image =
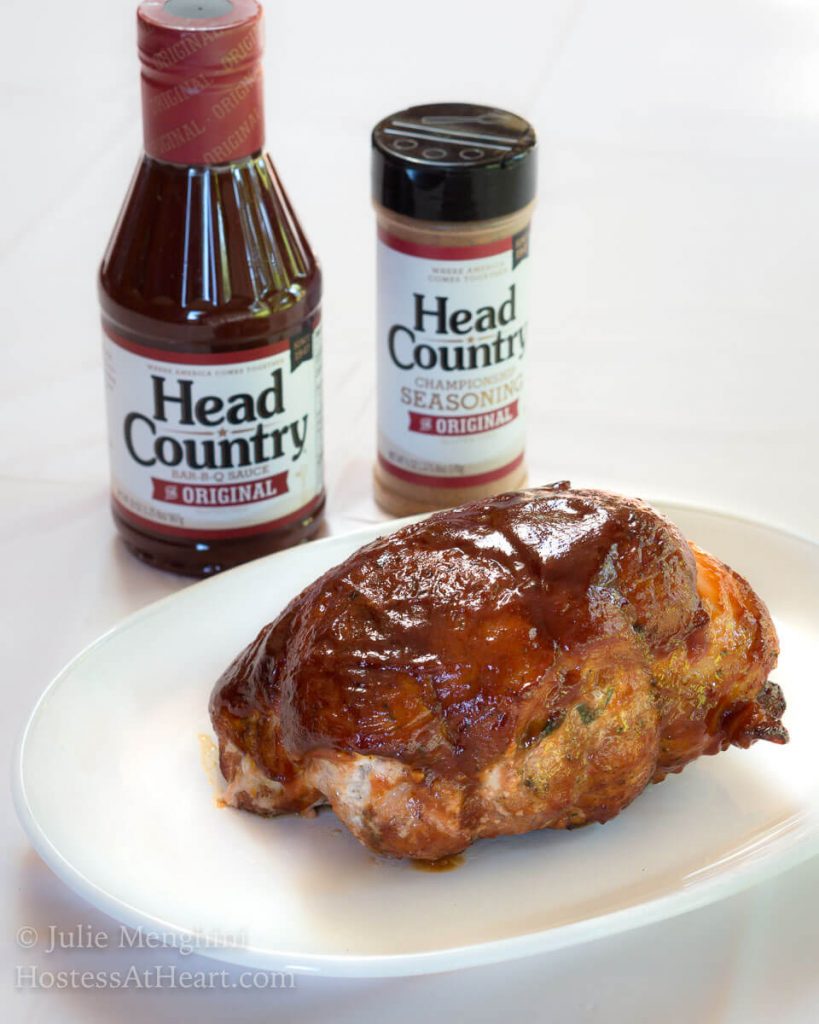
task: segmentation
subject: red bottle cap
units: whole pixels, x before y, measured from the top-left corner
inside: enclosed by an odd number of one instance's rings
[[[257,0],[142,0],[137,13],[139,54],[141,67],[145,153],[156,159],[182,165],[222,164],[237,160],[260,150],[264,140],[261,60],[262,50],[262,8]]]

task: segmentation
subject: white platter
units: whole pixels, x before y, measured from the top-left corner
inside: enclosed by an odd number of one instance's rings
[[[769,604],[781,636],[782,656],[774,677],[786,693],[791,744],[783,748],[763,743],[702,760],[645,793],[615,821],[574,832],[546,832],[477,843],[457,870],[433,874],[368,854],[326,810],[315,819],[264,819],[219,806],[201,754],[202,736],[211,735],[206,707],[212,685],[235,654],[309,581],[393,524],[315,543],[247,565],[182,591],[132,616],[81,653],[52,682],[34,709],[15,754],[14,782],[17,811],[37,851],[67,884],[92,903],[126,924],[186,937],[199,934],[199,951],[250,967],[357,976],[388,976],[440,971],[525,956],[644,924],[720,899],[819,852],[819,745],[814,736],[819,713],[819,546],[775,529],[718,513],[667,504],[661,506],[691,538],[745,574]]]

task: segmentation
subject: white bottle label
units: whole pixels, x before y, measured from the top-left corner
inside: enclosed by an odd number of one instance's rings
[[[528,322],[528,228],[517,235],[485,245],[452,248],[420,246],[380,231],[378,245],[378,390],[379,460],[386,471],[413,484],[432,486],[477,486],[502,478],[522,464],[525,439],[523,394]]]
[[[216,539],[255,533],[297,520],[308,512],[322,490],[321,345],[319,324],[296,335],[257,349],[199,356],[149,348],[106,333],[104,347],[112,491],[117,508],[125,518],[167,535]]]

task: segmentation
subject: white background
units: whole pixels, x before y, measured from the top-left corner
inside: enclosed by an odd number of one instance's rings
[[[817,539],[819,256],[819,4],[806,0],[511,0],[315,1],[268,0],[266,86],[269,148],[324,266],[328,512],[335,533],[378,517],[369,495],[374,433],[374,228],[368,193],[368,130],[380,116],[411,103],[454,98],[509,107],[534,121],[541,143],[540,203],[534,227],[529,452],[536,475],[697,502],[773,521]],[[185,584],[135,563],[116,542],[106,507],[106,445],[95,271],[141,146],[132,0],[43,0],[35,6],[4,0],[0,45],[3,201],[0,222],[0,299],[2,310],[0,561],[3,579],[4,692],[0,738],[6,758],[34,698],[64,661],[122,615]],[[456,1020],[806,1022],[819,1018],[819,861],[717,906],[630,934],[511,965],[404,981],[350,982],[300,977],[296,991],[271,993],[15,992],[13,964],[110,969],[134,961],[134,954],[24,954],[14,943],[20,925],[115,927],[69,893],[31,851],[6,799],[0,809],[0,990],[3,1020],[367,1021]],[[169,950],[152,961],[179,963]]]

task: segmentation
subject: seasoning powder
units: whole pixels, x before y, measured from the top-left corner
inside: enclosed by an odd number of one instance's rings
[[[379,122],[373,133],[373,193],[378,222],[378,456],[375,472],[375,493],[380,506],[398,515],[451,506],[467,500],[522,486],[525,482],[523,394],[528,326],[529,228],[536,187],[535,133],[527,121],[509,112],[467,104],[436,104],[410,108]]]

